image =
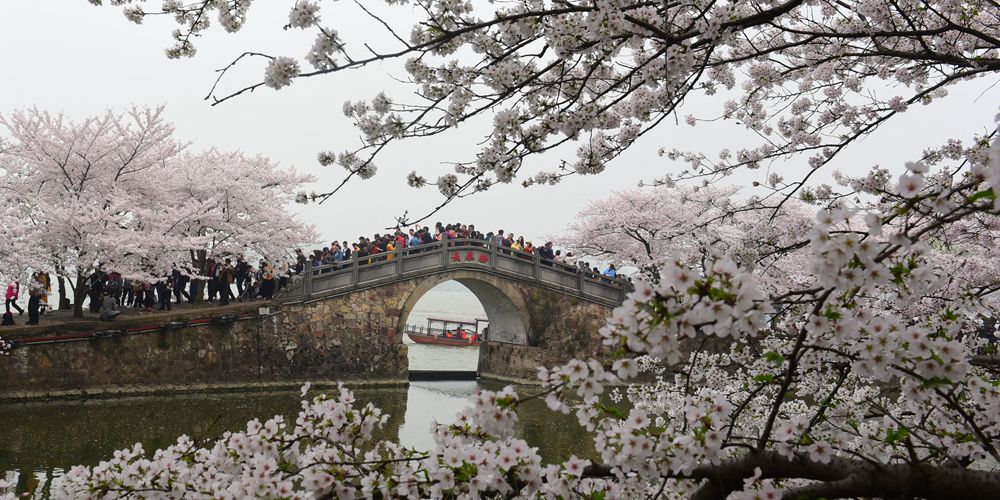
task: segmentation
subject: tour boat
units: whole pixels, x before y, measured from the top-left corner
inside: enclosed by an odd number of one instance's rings
[[[487,320],[477,319],[473,322],[434,318],[428,318],[426,327],[411,325],[406,326],[405,332],[410,339],[417,343],[459,347],[472,346],[478,346],[484,338],[488,332],[488,326],[480,327],[480,323],[487,323]]]

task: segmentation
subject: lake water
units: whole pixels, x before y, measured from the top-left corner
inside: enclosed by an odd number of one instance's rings
[[[255,418],[265,419],[278,414],[290,417],[299,411],[299,394],[280,393],[218,394],[53,403],[38,403],[0,406],[0,475],[17,481],[17,491],[31,498],[46,498],[51,481],[57,481],[63,470],[75,464],[94,464],[112,455],[114,451],[141,441],[148,452],[171,445],[180,434],[207,438],[221,435],[224,430],[243,428],[248,420]],[[382,438],[398,440],[405,445],[426,449],[432,445],[429,431],[433,421],[450,422],[458,411],[465,407],[477,386],[496,390],[501,386],[470,382],[416,382],[405,388],[357,388],[355,392],[360,405],[370,401],[392,415]],[[546,462],[563,461],[571,455],[594,456],[592,445],[572,415],[563,415],[549,411],[541,400],[532,400],[521,408],[517,433],[540,451]],[[473,294],[457,283],[449,282],[429,291],[415,307],[407,321],[412,324],[425,324],[428,317],[473,321],[486,316]],[[455,348],[414,344],[406,339],[411,369],[431,369],[476,370],[478,347]]]
[[[252,418],[265,419],[277,414],[293,417],[300,409],[298,393],[273,393],[225,394],[123,399],[107,401],[25,404],[0,407],[0,475],[17,481],[17,492],[44,499],[52,481],[57,481],[63,470],[75,464],[94,464],[111,456],[114,451],[141,441],[148,452],[171,445],[181,433],[199,437],[217,437],[226,429],[241,429]],[[398,440],[405,445],[426,449],[432,446],[429,432],[432,421],[451,422],[455,414],[467,405],[468,399],[477,387],[500,388],[475,382],[416,382],[405,388],[359,388],[354,391],[360,406],[370,401],[391,415],[382,438]],[[571,455],[594,457],[593,448],[573,416],[550,412],[541,400],[528,401],[521,409],[517,433],[538,450],[546,461],[563,461]]]

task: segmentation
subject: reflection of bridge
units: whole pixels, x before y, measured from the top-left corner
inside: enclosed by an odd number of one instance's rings
[[[600,304],[615,307],[623,302],[625,290],[623,282],[547,260],[541,260],[540,255],[504,248],[483,240],[455,239],[387,252],[315,268],[305,274],[301,289],[288,291],[293,296],[297,295],[306,300],[345,293],[358,289],[462,269],[478,271],[526,284],[547,288]]]

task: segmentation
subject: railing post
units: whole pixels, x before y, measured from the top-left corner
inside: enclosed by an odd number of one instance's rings
[[[304,271],[303,275],[303,288],[304,298],[307,299],[311,298],[314,289],[313,278],[313,269],[310,261],[307,265],[310,267]]]
[[[442,239],[438,244],[440,246],[441,256],[441,265],[443,268],[448,266],[449,258],[447,244],[446,240]]]
[[[402,274],[402,260],[403,254],[402,250],[398,249],[394,250],[395,258],[394,256],[395,268],[395,275],[399,278]]]
[[[539,282],[540,278],[540,254],[536,251],[532,253],[533,266],[532,275],[534,280]]]
[[[580,295],[584,295],[584,270],[577,268],[577,279],[578,277],[577,283],[578,291]]]
[[[495,240],[491,244],[491,248],[490,253],[491,251],[491,266],[494,271],[498,271],[499,269],[498,262],[497,258],[498,254],[497,248],[498,246]]]
[[[360,258],[356,257],[352,261],[351,278],[351,283],[352,287],[356,287],[359,282],[359,268]]]

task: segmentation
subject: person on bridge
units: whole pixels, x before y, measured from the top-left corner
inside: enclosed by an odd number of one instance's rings
[[[512,250],[519,251],[524,251],[524,242],[523,237],[518,237],[515,241],[511,242],[509,246]],[[511,239],[513,238],[513,234],[510,234],[509,237]]]
[[[604,271],[603,275],[605,276],[614,279],[617,275],[617,271],[614,265],[615,264],[609,264],[609,267]]]
[[[19,315],[23,315],[24,311],[17,303],[20,291],[20,284],[18,279],[8,285],[5,296],[6,302],[6,312],[11,313],[11,306],[18,310]]]
[[[387,254],[386,259],[388,261],[392,261],[395,257],[394,252],[396,248],[394,244],[390,242],[386,244],[386,248],[385,250]]]
[[[552,265],[552,262],[556,260],[555,257],[555,252],[553,249],[553,243],[550,241],[545,243],[542,247],[538,248],[538,253],[541,259],[543,265]]]
[[[295,274],[301,274],[307,267],[307,259],[304,254],[302,249],[299,248],[295,250],[296,257],[296,263],[294,268]],[[242,290],[239,294],[242,295]]]

